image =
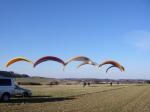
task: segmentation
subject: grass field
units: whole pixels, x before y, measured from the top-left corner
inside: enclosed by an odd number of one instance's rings
[[[24,87],[32,90],[33,92],[33,97],[29,98],[21,98],[17,99],[15,98],[10,101],[12,102],[6,103],[0,103],[0,112],[150,112],[150,86],[148,85],[115,85],[111,87],[112,86],[106,85],[93,85],[90,87],[86,87],[84,88],[80,85],[64,85],[54,86],[50,87],[50,86],[43,85],[41,86],[24,86]]]

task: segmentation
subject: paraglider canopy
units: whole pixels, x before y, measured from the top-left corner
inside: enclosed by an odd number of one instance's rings
[[[77,66],[77,68],[81,68],[79,67],[89,64],[94,66],[99,65],[97,63],[90,61],[86,62],[84,62]]]
[[[109,67],[106,71],[106,74],[110,68],[115,67],[119,68],[121,72],[125,71],[124,67],[122,65],[115,61],[109,60],[107,61],[105,61],[98,66],[100,67],[107,64],[109,64],[113,65]]]
[[[83,56],[76,56],[70,59],[66,62],[64,68],[63,69],[64,71],[66,64],[67,66],[70,62],[77,61],[82,61],[84,63],[82,63],[76,67],[79,68],[82,66],[87,64],[96,65],[96,63],[92,61],[92,60],[87,57]]]
[[[6,65],[6,67],[8,67],[16,62],[20,61],[24,61],[29,63],[32,64],[34,63],[26,58],[22,57],[17,57],[15,58],[14,58],[8,61]]]
[[[53,56],[46,56],[44,57],[43,57],[39,59],[34,63],[34,67],[35,67],[41,63],[47,61],[55,61],[60,63],[63,64],[64,67],[65,63],[62,59],[61,59],[57,57]]]

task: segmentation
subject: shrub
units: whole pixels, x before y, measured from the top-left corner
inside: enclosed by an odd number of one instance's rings
[[[35,82],[18,82],[18,85],[43,85],[41,83]]]
[[[59,85],[59,82],[57,81],[52,81],[48,84],[46,85]]]

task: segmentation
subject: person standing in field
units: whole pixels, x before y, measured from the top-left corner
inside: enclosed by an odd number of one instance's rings
[[[86,86],[86,82],[84,80],[83,85],[84,88]]]
[[[112,80],[110,83],[110,86],[112,86]]]
[[[120,84],[118,80],[117,83],[118,86]]]
[[[90,86],[90,82],[86,83],[89,85],[87,86]]]

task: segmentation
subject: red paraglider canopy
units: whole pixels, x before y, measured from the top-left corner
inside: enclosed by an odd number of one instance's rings
[[[60,63],[64,65],[65,65],[65,62],[61,59],[57,57],[53,56],[46,56],[44,57],[43,57],[39,59],[34,63],[34,67],[35,67],[39,64],[43,62],[51,60],[49,61],[55,61]]]

